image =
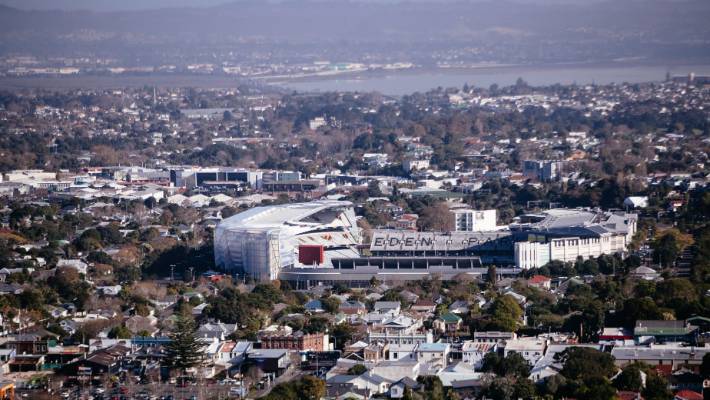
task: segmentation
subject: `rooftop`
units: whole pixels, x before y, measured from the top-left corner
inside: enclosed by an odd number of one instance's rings
[[[345,201],[324,200],[304,203],[298,203],[257,207],[248,210],[235,215],[220,222],[219,226],[224,229],[243,229],[274,228],[289,224],[305,225],[309,224],[316,226],[323,222],[331,222],[329,221],[304,221],[308,217],[330,208],[339,207],[351,207],[352,203]]]

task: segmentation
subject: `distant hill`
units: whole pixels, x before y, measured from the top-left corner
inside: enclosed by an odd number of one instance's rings
[[[650,44],[658,51],[673,52],[676,45],[690,46],[688,51],[710,40],[710,1],[704,0],[677,2],[656,0],[638,1],[582,2],[529,0],[524,2],[500,1],[419,1],[403,3],[384,1],[313,1],[303,0],[281,1],[244,0],[210,7],[192,8],[171,8],[131,11],[27,11],[4,7],[0,13],[0,52],[27,51],[50,53],[54,51],[137,51],[148,46],[180,45],[189,46],[213,46],[228,45],[249,40],[287,44],[349,43],[398,44],[413,45],[420,48],[446,42],[459,42],[485,46],[491,44],[538,45],[540,54],[546,51],[545,44],[550,42],[565,43],[573,51],[576,44],[600,46],[627,46],[630,52]]]

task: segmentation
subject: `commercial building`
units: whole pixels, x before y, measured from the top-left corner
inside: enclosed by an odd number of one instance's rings
[[[510,226],[517,239],[514,246],[515,266],[524,269],[540,267],[554,260],[566,262],[573,262],[580,258],[585,259],[597,257],[604,254],[625,253],[636,232],[637,215],[620,212],[603,212],[588,210],[551,209],[542,214],[523,216],[521,223]]]
[[[560,178],[564,165],[564,161],[554,160],[525,160],[523,163],[523,175],[528,178],[535,179],[542,181],[550,181]]]
[[[671,371],[675,371],[681,368],[689,370],[697,370],[701,364],[704,356],[710,352],[710,347],[695,347],[677,343],[670,343],[661,345],[653,344],[646,346],[637,345],[629,346],[616,346],[612,348],[611,353],[617,366],[622,368],[630,363],[641,362],[657,368],[663,366]]]
[[[496,230],[496,223],[497,213],[495,209],[487,210],[455,209],[451,211],[454,222],[454,227],[455,231],[480,232]]]
[[[637,320],[633,332],[634,338],[637,343],[657,343],[680,342],[685,342],[695,344],[697,340],[698,331],[698,327],[692,325],[685,321],[679,320]]]
[[[282,349],[304,351],[323,351],[328,349],[327,336],[320,332],[309,334],[299,331],[294,332],[290,327],[286,326],[276,327],[261,330],[258,334],[258,339],[262,349]]]
[[[209,168],[181,167],[179,168],[172,168],[169,170],[170,176],[170,181],[174,186],[192,188],[218,184],[240,183],[251,186],[253,188],[260,188],[262,183],[263,176],[263,172],[234,168]]]
[[[277,280],[280,270],[287,267],[316,267],[320,265],[331,265],[331,258],[357,258],[358,254],[356,247],[360,242],[360,236],[351,202],[341,201],[312,201],[314,202],[259,207],[237,214],[220,222],[216,229],[214,245],[216,265],[225,270],[252,278],[259,281]],[[318,257],[299,257],[299,251],[303,245],[304,252]],[[313,252],[313,246],[319,246],[319,251]]]

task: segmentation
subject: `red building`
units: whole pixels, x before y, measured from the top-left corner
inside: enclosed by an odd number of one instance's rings
[[[301,331],[293,332],[289,329],[279,329],[277,330],[266,330],[259,332],[258,337],[262,349],[280,349],[304,351],[306,350],[313,351],[325,351],[325,335],[321,333],[306,334]]]

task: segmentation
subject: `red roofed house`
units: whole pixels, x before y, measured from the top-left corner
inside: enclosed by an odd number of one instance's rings
[[[644,400],[644,399],[639,392],[629,391],[617,391],[617,396],[619,400]]]
[[[434,312],[436,308],[436,303],[430,300],[426,299],[420,299],[410,307],[411,311],[417,312],[428,313]]]
[[[703,400],[703,395],[697,392],[690,390],[681,390],[676,393],[674,397],[674,400]]]
[[[527,281],[528,285],[536,287],[542,289],[549,290],[551,287],[551,279],[548,277],[541,275],[534,275]]]

